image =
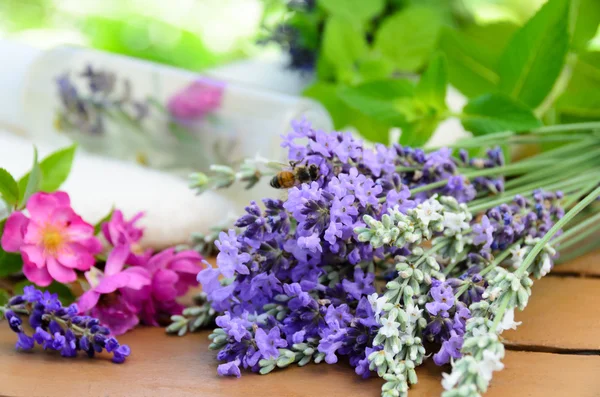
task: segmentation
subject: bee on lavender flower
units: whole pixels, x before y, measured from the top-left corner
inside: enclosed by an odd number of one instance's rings
[[[319,178],[319,168],[314,164],[307,165],[307,162],[303,165],[298,165],[299,162],[295,162],[291,161],[290,164],[291,170],[283,170],[279,172],[271,179],[270,183],[271,187],[278,189],[288,189],[303,183],[315,181]]]

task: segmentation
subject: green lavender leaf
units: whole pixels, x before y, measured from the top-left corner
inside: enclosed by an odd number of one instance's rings
[[[360,22],[367,21],[373,18],[383,11],[385,4],[385,0],[318,0],[318,5],[333,15],[338,15],[348,19]]]
[[[424,102],[432,106],[438,110],[442,111],[447,108],[445,100],[446,96],[447,80],[447,66],[445,57],[438,53],[431,61],[422,76],[415,89],[415,96]]]
[[[445,54],[448,64],[448,74],[449,82],[466,96],[472,97],[495,91],[499,80],[499,77],[496,70],[496,61],[489,49],[461,33],[451,28],[443,28],[440,34],[440,39],[438,45],[440,50]]]
[[[0,195],[5,202],[10,205],[13,206],[17,204],[19,200],[19,189],[18,184],[9,172],[3,168],[0,168]]]
[[[414,86],[409,80],[385,80],[369,82],[353,87],[340,87],[338,94],[342,101],[350,107],[382,123],[394,126],[406,125],[406,118],[397,108],[395,101],[401,98],[412,97],[414,94]]]
[[[32,169],[29,173],[22,177],[18,182],[20,195],[19,206],[22,209],[31,195],[38,191],[41,185],[42,177],[40,166],[38,160],[38,155],[37,148],[34,147],[34,155]]]
[[[537,107],[544,99],[551,90],[563,67],[569,44],[569,37],[567,29],[569,14],[569,0],[550,0],[518,31],[514,35],[509,43],[500,60],[498,69],[500,77],[499,90],[511,97],[519,100],[532,108]]]
[[[59,150],[49,155],[40,162],[40,167],[42,175],[42,180],[40,186],[40,190],[46,192],[52,192],[57,190],[64,182],[68,177],[70,173],[77,145],[73,145]]]
[[[464,128],[470,131],[475,135],[482,135],[495,132],[504,131],[522,131],[538,127],[542,124],[527,106],[502,94],[487,94],[470,100],[463,110],[463,115],[461,119]]]
[[[367,45],[364,33],[362,29],[357,23],[339,16],[334,16],[328,19],[324,30],[322,46],[322,53],[330,64],[334,66],[337,72],[338,79],[341,81],[351,81],[354,79],[355,67],[356,62],[367,52]]]
[[[443,23],[443,17],[434,7],[418,6],[410,6],[385,19],[375,36],[375,49],[379,50],[383,55],[393,61],[397,69],[404,71],[417,71],[426,63],[436,43],[438,35]]]

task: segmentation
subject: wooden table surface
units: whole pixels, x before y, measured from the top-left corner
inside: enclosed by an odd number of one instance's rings
[[[82,356],[75,359],[63,359],[50,352],[37,351],[25,353],[14,351],[15,336],[3,322],[0,327],[0,396],[13,397],[46,396],[50,397],[89,396],[136,396],[293,397],[322,397],[378,396],[382,381],[376,378],[361,380],[348,365],[310,364],[302,368],[295,367],[276,371],[266,376],[244,373],[241,379],[217,377],[216,372],[217,363],[214,352],[208,350],[207,331],[182,337],[169,336],[158,328],[139,328],[119,338],[132,347],[132,355],[124,365],[111,364],[108,357],[90,360]],[[496,373],[486,396],[559,396],[600,397],[600,252],[557,267],[552,274],[534,284],[532,298],[525,312],[517,314],[517,321],[524,322],[517,330],[504,333],[507,349],[504,371]],[[408,394],[413,397],[438,396],[441,391],[441,372],[449,372],[449,367],[438,368],[430,361],[418,369],[419,383]]]

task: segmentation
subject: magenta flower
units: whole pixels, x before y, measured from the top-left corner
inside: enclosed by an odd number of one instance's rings
[[[199,119],[203,117],[208,113],[218,109],[221,105],[224,87],[224,83],[210,79],[202,78],[192,83],[183,90],[170,98],[167,107],[172,116],[178,119],[185,121]]]
[[[125,262],[131,265],[143,265],[149,259],[152,254],[152,250],[148,249],[144,250],[139,243],[140,240],[143,236],[143,228],[134,226],[136,222],[143,217],[144,213],[140,212],[128,221],[125,221],[123,214],[120,210],[115,210],[110,220],[102,224],[102,233],[108,242],[115,247],[124,245],[129,247],[130,253]]]
[[[202,268],[202,257],[196,251],[188,250],[176,252],[174,248],[170,248],[156,254],[145,264],[144,269],[149,272],[151,279],[151,284],[138,291],[129,291],[128,295],[131,301],[138,307],[142,321],[148,325],[158,326],[162,321],[167,319],[174,314],[180,314],[184,307],[175,300],[187,293],[190,287],[198,285],[197,274]]]
[[[127,245],[121,245],[113,249],[109,255],[105,267],[104,274],[95,268],[86,273],[86,277],[92,288],[87,291],[79,298],[78,305],[80,312],[84,313],[91,312],[92,316],[97,318],[109,328],[113,334],[118,335],[122,334],[136,326],[139,322],[137,307],[129,299],[130,294],[140,290],[151,283],[150,273],[144,268],[136,266],[123,269],[126,260],[129,254]]]
[[[64,192],[36,193],[29,198],[26,207],[29,214],[29,218],[22,212],[13,212],[7,220],[1,242],[2,248],[8,252],[20,252],[24,262],[23,271],[27,279],[39,286],[44,287],[50,285],[53,280],[63,283],[70,283],[76,281],[77,277],[76,270],[85,271],[89,270],[95,263],[94,255],[100,252],[102,248],[100,241],[94,236],[94,228],[72,210],[68,194]]]

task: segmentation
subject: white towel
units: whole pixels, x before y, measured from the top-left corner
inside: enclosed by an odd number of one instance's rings
[[[185,180],[171,175],[141,167],[137,165],[92,155],[78,150],[70,176],[61,189],[69,193],[74,210],[88,222],[93,224],[104,217],[113,206],[123,211],[127,218],[140,211],[144,211],[146,215],[139,223],[146,228],[142,245],[154,248],[160,248],[188,241],[191,231],[207,232],[210,227],[219,223],[233,212],[234,206],[230,200],[216,193],[210,192],[197,196],[189,189]],[[33,147],[31,142],[0,130],[0,167],[5,168],[17,178],[30,170],[33,157]],[[40,159],[57,148],[47,146],[38,147]]]

